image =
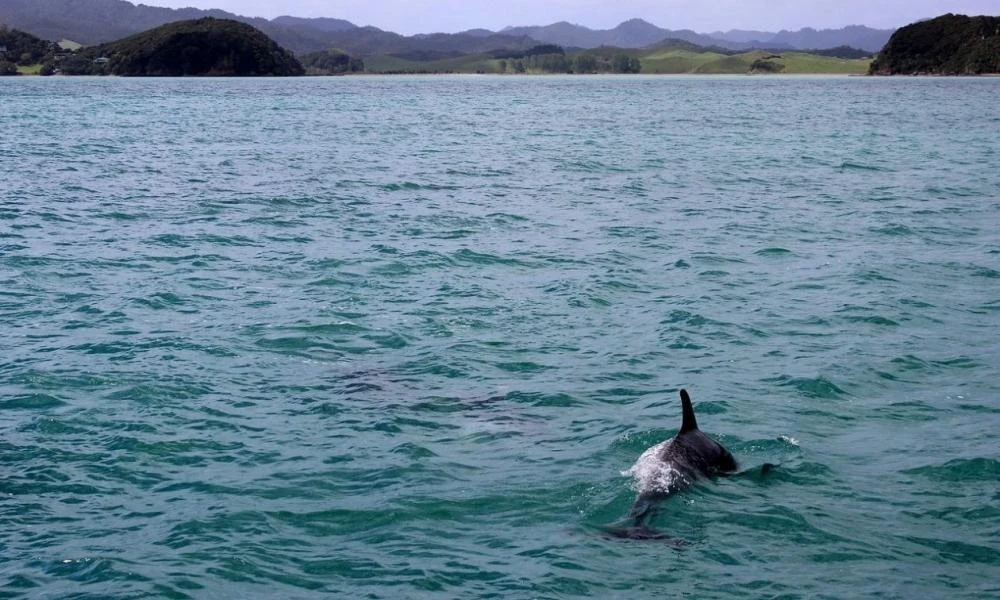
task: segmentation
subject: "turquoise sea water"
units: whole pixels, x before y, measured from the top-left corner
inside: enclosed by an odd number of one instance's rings
[[[665,77],[356,77],[283,80],[4,79],[0,89],[0,597],[49,598],[850,598],[985,598],[1000,592],[1000,79]],[[679,387],[691,391],[702,429],[724,442],[746,468],[778,462],[773,474],[708,481],[666,501],[652,525],[686,541],[685,547],[605,538],[599,527],[623,518],[635,496],[625,472],[644,449],[671,436],[680,424]]]

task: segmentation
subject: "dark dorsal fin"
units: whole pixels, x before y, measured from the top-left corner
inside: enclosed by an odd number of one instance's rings
[[[680,389],[680,395],[682,403],[682,414],[683,416],[681,428],[678,434],[681,434],[698,429],[693,408],[690,397],[685,389]]]

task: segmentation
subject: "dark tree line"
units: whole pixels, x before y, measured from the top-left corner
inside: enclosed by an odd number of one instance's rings
[[[361,59],[351,56],[342,50],[334,49],[330,49],[322,51],[306,54],[299,57],[300,62],[306,70],[307,75],[335,75],[360,72],[364,71],[364,63]]]
[[[499,69],[501,73],[569,73],[583,74],[606,73],[640,73],[641,64],[638,58],[625,52],[602,49],[598,51],[582,51],[569,56],[561,46],[547,44],[536,46],[523,52],[500,51],[493,54],[499,60]]]

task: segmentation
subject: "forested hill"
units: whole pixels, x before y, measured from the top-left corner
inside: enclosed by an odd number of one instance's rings
[[[2,53],[4,57],[17,61],[24,55],[26,59],[38,59],[51,50],[54,44],[27,33],[0,25],[0,46],[4,49]]]
[[[969,17],[964,15],[947,14],[936,18],[908,25],[896,31],[871,65],[869,74],[880,75],[914,74],[949,75],[1000,74],[1000,17],[984,16]]]
[[[0,76],[14,75],[18,74],[17,63],[30,64],[41,62],[44,57],[54,54],[57,49],[55,44],[38,38],[30,34],[0,25]]]
[[[86,49],[83,54],[93,66],[91,72],[130,76],[190,76],[194,75],[223,76],[287,76],[304,74],[304,69],[296,58],[260,31],[244,23],[208,17],[196,20],[175,22],[111,43]]]

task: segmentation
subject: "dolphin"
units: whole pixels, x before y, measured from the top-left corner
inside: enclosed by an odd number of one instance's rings
[[[624,527],[605,527],[603,531],[614,537],[630,539],[651,539],[670,540],[669,536],[646,525],[646,520],[654,513],[659,502],[702,479],[735,473],[738,468],[737,461],[727,449],[701,431],[698,427],[690,397],[686,389],[681,389],[682,423],[678,432],[673,438],[649,448],[643,453],[628,472],[634,476],[638,495],[627,517],[629,525]],[[770,471],[771,465],[764,465],[762,472]]]

